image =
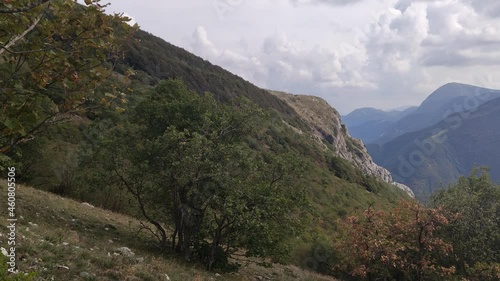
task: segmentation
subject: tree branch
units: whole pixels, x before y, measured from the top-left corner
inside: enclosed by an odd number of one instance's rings
[[[27,6],[22,8],[10,9],[0,9],[0,14],[10,14],[26,12],[39,6],[49,1],[50,0],[40,0]]]
[[[36,18],[32,25],[31,25],[21,34],[16,36],[10,40],[9,41],[6,45],[1,47],[0,51],[0,55],[7,50],[7,51],[9,51],[8,49],[17,43],[17,41],[18,41],[26,36],[29,32],[33,30],[40,20],[41,20],[42,16],[38,16],[40,17]]]

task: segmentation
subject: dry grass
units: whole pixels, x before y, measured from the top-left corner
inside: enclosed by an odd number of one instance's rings
[[[29,187],[17,186],[17,249],[18,267],[21,272],[37,272],[37,280],[147,280],[156,281],[169,279],[185,281],[190,280],[298,280],[323,281],[335,279],[308,272],[292,266],[275,266],[271,268],[265,268],[252,263],[244,266],[238,273],[221,273],[207,272],[199,264],[186,264],[178,261],[176,257],[158,253],[151,242],[151,238],[144,231],[138,232],[140,224],[133,218],[98,208],[89,206],[73,200],[64,198]],[[7,248],[6,233],[6,219],[1,219],[0,224],[2,231],[0,238],[0,246]],[[128,247],[136,254],[132,257],[114,254],[118,247]],[[0,181],[2,188],[0,192],[5,193],[6,181]],[[1,210],[2,217],[6,218],[6,210]],[[6,206],[4,201],[0,206]]]

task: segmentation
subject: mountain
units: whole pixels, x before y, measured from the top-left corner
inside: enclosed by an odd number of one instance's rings
[[[146,74],[154,79],[148,83],[154,84],[158,80],[172,78],[179,78],[185,81],[188,86],[200,93],[211,92],[219,101],[225,101],[238,95],[243,95],[256,103],[263,108],[277,111],[287,124],[299,131],[308,131],[308,127],[314,127],[325,132],[335,129],[336,133],[324,134],[313,132],[315,139],[319,138],[327,142],[343,142],[343,147],[338,156],[352,163],[367,175],[374,175],[384,182],[392,183],[392,178],[387,170],[376,165],[366,151],[363,144],[347,135],[345,138],[356,145],[347,147],[340,128],[341,126],[340,115],[324,101],[319,98],[296,96],[292,99],[284,97],[284,93],[270,92],[259,88],[239,77],[209,62],[144,31],[140,31],[135,34],[136,39],[130,42],[125,58],[125,62],[136,70]],[[325,115],[330,118],[327,124],[316,124],[321,119],[309,120],[299,113],[303,102],[309,104],[311,98],[323,105],[315,110],[307,109],[317,116]],[[361,149],[363,153],[356,152]]]
[[[295,112],[285,103],[265,90],[261,89],[238,76],[191,53],[179,47],[173,45],[167,42],[162,39],[142,30],[138,30],[134,35],[134,40],[130,41],[126,48],[126,52],[124,62],[126,66],[131,66],[137,73],[136,80],[143,84],[150,85],[154,85],[159,81],[164,79],[175,78],[181,79],[187,84],[189,88],[196,91],[201,94],[207,92],[212,93],[219,101],[223,102],[237,96],[244,96],[253,101],[261,107],[267,109],[273,109],[279,111],[284,118],[291,122],[298,120]]]
[[[375,164],[365,147],[362,141],[351,137],[342,123],[340,114],[324,100],[318,97],[301,95],[294,95],[282,92],[269,91],[284,101],[294,109],[298,114],[303,122],[309,127],[309,131],[304,133],[310,134],[317,143],[324,147],[328,154],[328,148],[331,147],[331,153],[336,156],[348,161],[363,172],[363,174],[374,176],[401,189],[406,192],[409,196],[414,197],[412,191],[405,185],[395,183],[389,171]]]
[[[338,111],[328,105],[326,101],[318,97],[301,95],[294,95],[282,92],[270,91],[291,106],[298,113],[300,117],[309,127],[309,133],[313,136],[316,141],[320,143],[326,148],[328,144],[333,146],[334,154],[342,158],[351,162],[367,174],[373,175],[387,182],[392,182],[392,178],[389,172],[385,169],[375,164],[366,150],[362,142],[352,138],[342,126],[341,119]]]
[[[485,166],[489,167],[493,180],[500,181],[500,131],[496,128],[500,121],[500,98],[496,98],[477,107],[472,107],[468,110],[452,114],[440,122],[424,129],[402,135],[382,145],[373,144],[368,146],[376,162],[391,171],[395,179],[411,187],[417,196],[423,198],[430,193],[456,181],[459,176],[468,174],[474,165]],[[456,99],[462,101],[465,109],[467,99]],[[499,91],[491,91],[495,94]],[[433,108],[441,108],[439,105]]]
[[[311,205],[310,214],[303,220],[312,234],[304,239],[310,244],[314,235],[332,235],[335,224],[338,218],[357,213],[373,205],[381,209],[387,209],[395,205],[400,198],[408,198],[409,189],[393,182],[392,177],[387,170],[375,164],[362,142],[351,138],[342,124],[339,113],[320,98],[271,93],[252,84],[226,70],[144,31],[137,31],[127,45],[123,60],[117,65],[113,77],[114,87],[127,90],[127,103],[123,106],[125,111],[120,114],[111,108],[74,119],[70,122],[59,124],[32,141],[22,145],[19,149],[26,152],[22,158],[15,158],[25,168],[20,175],[24,183],[71,198],[77,198],[98,206],[129,214],[135,211],[128,202],[134,198],[124,190],[111,184],[97,186],[89,176],[95,173],[95,166],[80,163],[77,156],[94,143],[115,129],[120,130],[127,125],[135,108],[160,81],[171,78],[182,80],[187,87],[201,95],[209,92],[218,102],[225,103],[234,97],[245,97],[254,103],[258,110],[264,112],[255,123],[256,134],[244,139],[249,146],[264,157],[266,153],[271,155],[292,154],[306,171],[303,178],[307,185],[307,198]]]
[[[453,113],[471,110],[490,100],[500,96],[500,90],[496,90],[458,83],[450,83],[442,86],[433,92],[429,97],[424,100],[420,106],[409,114],[403,117],[387,127],[384,133],[376,140],[372,141],[364,140],[368,143],[372,142],[380,144],[383,144],[393,139],[406,133],[413,132],[434,125]]]
[[[363,108],[355,110],[347,115],[342,117],[342,119],[349,129],[349,133],[354,137],[362,140],[366,143],[373,142],[379,138],[395,124],[395,122],[415,111],[417,107],[407,107],[403,110],[395,110],[387,111],[371,108]]]

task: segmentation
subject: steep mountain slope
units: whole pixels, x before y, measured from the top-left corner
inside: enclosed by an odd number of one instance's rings
[[[395,184],[390,173],[386,169],[381,167],[374,163],[371,157],[368,153],[362,141],[351,137],[347,131],[346,127],[341,122],[340,114],[324,100],[318,97],[301,95],[294,95],[281,92],[272,91],[270,92],[286,102],[297,112],[300,117],[309,127],[309,132],[315,141],[322,145],[327,153],[331,153],[348,161],[361,170],[364,174],[374,176],[388,183],[394,184],[399,188],[405,191],[412,197],[415,197],[409,188],[401,184]]]
[[[374,141],[375,143],[382,144],[406,133],[413,132],[434,125],[453,113],[464,111],[468,111],[478,107],[488,101],[500,96],[500,91],[458,83],[449,83],[439,88],[435,91],[414,111],[410,114],[402,118],[389,127],[380,138]]]
[[[453,182],[461,175],[467,174],[474,165],[485,165],[491,169],[491,176],[496,181],[500,180],[500,131],[496,128],[500,121],[500,97],[485,103],[477,108],[452,115],[435,125],[422,130],[402,135],[381,146],[377,145],[369,145],[370,150],[376,162],[389,169],[397,180],[411,187],[417,196],[422,197],[431,192]]]
[[[135,39],[130,42],[125,58],[125,62],[139,72],[137,79],[144,83],[155,84],[158,80],[172,78],[181,78],[192,89],[200,93],[211,92],[219,101],[224,101],[239,95],[243,95],[256,103],[263,108],[274,110],[288,124],[299,131],[308,131],[308,127],[327,128],[324,124],[314,124],[320,120],[306,120],[298,113],[301,109],[300,103],[306,103],[308,98],[298,98],[296,103],[292,103],[287,99],[271,94],[267,91],[259,88],[239,77],[209,62],[144,31],[140,31],[135,34]],[[362,143],[349,137],[349,146],[345,145],[345,139],[336,140],[344,142],[343,147],[337,155],[351,162],[358,168],[368,175],[373,175],[385,182],[391,182],[392,180],[388,172],[384,169],[375,165],[367,153]],[[328,122],[337,122],[329,128],[334,128],[339,132],[324,133],[321,137],[328,142],[335,141],[333,137],[340,134],[340,115],[325,102],[321,100],[323,106],[320,111],[316,111],[315,115],[320,116],[325,112],[333,111]]]
[[[397,121],[415,111],[417,107],[410,107],[403,110],[397,110],[387,111],[371,108],[363,108],[355,110],[347,115],[342,117],[342,119],[349,129],[350,134],[354,137],[363,140],[363,142],[368,143],[372,142],[379,138],[397,122]]]
[[[239,96],[247,97],[257,105],[256,111],[263,111],[252,122],[256,128],[241,142],[262,156],[292,155],[293,164],[297,164],[297,173],[300,177],[300,184],[303,188],[307,206],[300,216],[302,231],[289,238],[294,252],[289,262],[298,265],[311,256],[312,245],[319,238],[333,237],[337,231],[336,226],[338,219],[361,212],[372,206],[378,209],[390,209],[401,199],[408,199],[408,195],[392,183],[392,179],[386,170],[375,165],[367,153],[362,143],[349,137],[341,123],[339,114],[324,101],[316,98],[297,96],[294,102],[261,89],[221,68],[145,32],[139,32],[131,42],[124,60],[117,68],[114,77],[128,93],[124,112],[120,113],[111,108],[104,108],[99,112],[56,125],[39,137],[21,147],[27,157],[19,159],[19,166],[27,167],[20,175],[26,183],[38,183],[37,188],[51,191],[109,209],[136,216],[138,212],[131,194],[113,179],[104,180],[95,172],[106,170],[85,162],[85,156],[106,163],[114,163],[103,158],[94,157],[92,153],[105,147],[98,140],[113,144],[117,138],[110,138],[114,132],[119,136],[130,123],[137,105],[148,96],[151,89],[162,79],[179,78],[191,89],[199,93],[210,92],[220,103]],[[139,120],[133,126],[152,126]],[[130,66],[135,74],[125,79]],[[161,156],[161,149],[147,154]],[[140,165],[130,165],[141,174]],[[146,171],[152,179],[156,176],[153,171]],[[172,86],[172,94],[180,94]],[[189,121],[189,115],[181,115]],[[165,222],[167,228],[173,227]],[[166,196],[167,205],[170,196]],[[269,169],[270,176],[274,171]]]
[[[233,97],[241,95],[246,97],[265,109],[274,109],[280,112],[284,118],[293,123],[297,116],[293,110],[284,102],[240,77],[185,50],[169,43],[160,38],[139,29],[134,36],[135,40],[131,40],[127,47],[125,58],[125,63],[139,72],[138,77],[141,81],[141,83],[153,85],[161,79],[179,78],[185,81],[189,88],[199,93],[210,92],[220,101],[226,101]],[[297,127],[301,124],[295,124]]]
[[[180,280],[217,280],[224,281],[289,280],[335,281],[335,278],[324,276],[300,269],[294,266],[275,265],[271,268],[261,266],[250,260],[248,264],[237,273],[218,273],[206,271],[203,266],[196,264],[184,264],[173,256],[151,249],[150,238],[140,222],[134,218],[45,192],[27,186],[17,185],[17,197],[20,208],[16,209],[17,221],[17,251],[18,256],[17,267],[21,273],[36,272],[36,280],[100,280],[104,281],[119,280],[153,280],[157,281]],[[1,235],[0,243],[3,247],[7,246],[7,235]],[[2,219],[0,226],[6,230],[8,222]],[[1,186],[7,186],[7,181],[0,180]],[[8,279],[12,280],[27,280],[25,279]]]

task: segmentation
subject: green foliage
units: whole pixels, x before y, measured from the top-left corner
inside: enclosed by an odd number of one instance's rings
[[[127,46],[127,51],[125,57],[125,63],[133,67],[138,73],[139,79],[145,84],[156,85],[159,81],[167,79],[180,79],[184,81],[189,88],[202,95],[205,91],[213,94],[216,100],[224,102],[236,97],[245,97],[261,107],[261,108],[278,111],[281,118],[298,128],[306,130],[305,126],[300,120],[296,112],[289,106],[285,102],[239,77],[201,58],[191,54],[183,49],[172,45],[155,36],[140,30],[132,36],[134,39]]]
[[[86,157],[89,165],[99,165],[96,176],[102,181],[101,186],[114,183],[127,189],[134,197],[140,213],[153,227],[163,249],[167,244],[167,228],[172,227],[172,233],[169,237],[173,249],[183,254],[186,261],[197,255],[207,262],[208,267],[218,266],[227,267],[217,259],[222,245],[228,256],[234,251],[245,249],[248,256],[271,257],[277,261],[283,260],[288,251],[284,241],[292,235],[296,235],[300,221],[297,212],[304,203],[305,193],[300,183],[301,167],[295,157],[289,153],[279,156],[271,152],[261,153],[249,148],[245,142],[256,127],[253,123],[264,115],[245,99],[235,99],[226,104],[220,104],[209,94],[200,96],[189,90],[180,80],[169,80],[160,84],[133,110],[129,123],[116,126],[107,137],[104,133]],[[210,250],[207,258],[205,241],[210,241]],[[99,170],[107,172],[100,175]]]
[[[346,160],[336,156],[331,156],[333,157],[329,157],[328,166],[329,170],[335,174],[335,176],[353,183],[356,183],[364,187],[368,192],[378,193],[385,189],[387,189],[386,185],[374,176],[370,175],[363,175],[363,173]]]
[[[330,171],[331,171],[338,177],[347,180],[351,182],[356,182],[360,181],[361,176],[360,172],[353,167],[351,163],[350,163],[346,160],[336,156],[332,156],[329,161],[328,165]]]
[[[103,13],[105,5],[100,5],[98,0],[90,2],[84,7],[73,1],[39,1],[34,5],[29,5],[24,1],[16,0],[0,4],[3,11],[0,24],[0,85],[2,92],[0,98],[0,153],[7,153],[19,144],[29,140],[45,128],[49,124],[59,122],[83,111],[90,106],[97,105],[101,97],[93,93],[112,72],[112,62],[119,59],[122,42],[133,30],[126,25],[126,19],[119,15],[108,16]],[[101,101],[106,105],[117,98],[115,94],[111,93]]]
[[[170,247],[184,255],[185,259],[199,259],[210,267],[231,270],[235,265],[229,263],[229,257],[236,251],[259,257],[271,257],[272,261],[288,262],[288,255],[299,238],[303,244],[311,243],[320,234],[335,232],[334,221],[365,208],[375,202],[378,208],[386,208],[403,195],[372,177],[366,177],[350,163],[339,158],[328,164],[332,146],[326,152],[309,138],[308,130],[295,111],[278,98],[226,71],[144,32],[138,32],[127,46],[128,51],[121,62],[121,46],[133,30],[127,27],[120,16],[103,16],[97,0],[85,8],[70,1],[51,1],[51,6],[43,5],[19,14],[22,23],[10,29],[14,16],[0,18],[0,25],[15,35],[34,24],[34,29],[9,49],[20,53],[2,52],[0,62],[0,83],[9,94],[1,96],[0,130],[0,164],[19,167],[19,179],[44,189],[110,209],[131,214],[149,223],[149,228],[165,249]],[[25,53],[40,47],[46,37],[52,49],[37,53]],[[38,24],[33,21],[39,11],[43,16]],[[172,77],[184,78],[185,83],[178,80],[160,81]],[[22,1],[10,1],[15,9]],[[18,62],[23,64],[19,69],[12,66]],[[0,44],[7,42],[9,38],[0,38]],[[306,204],[305,196],[311,199],[310,205]],[[80,38],[74,32],[84,32]],[[135,67],[133,74],[128,67]]]
[[[453,244],[454,250],[454,255],[448,262],[455,265],[461,273],[467,275],[474,273],[480,272],[490,265],[490,269],[493,273],[495,268],[498,275],[498,264],[500,260],[500,186],[492,182],[485,168],[474,168],[469,177],[460,177],[458,183],[447,188],[439,191],[434,194],[431,201],[432,205],[441,207],[447,212],[451,214],[458,214],[458,218],[452,221],[446,226],[442,232],[442,236]]]
[[[27,273],[26,274],[22,273],[15,273],[9,274],[8,269],[7,258],[2,254],[0,254],[0,280],[5,281],[31,281],[35,280],[36,274],[35,272]]]

